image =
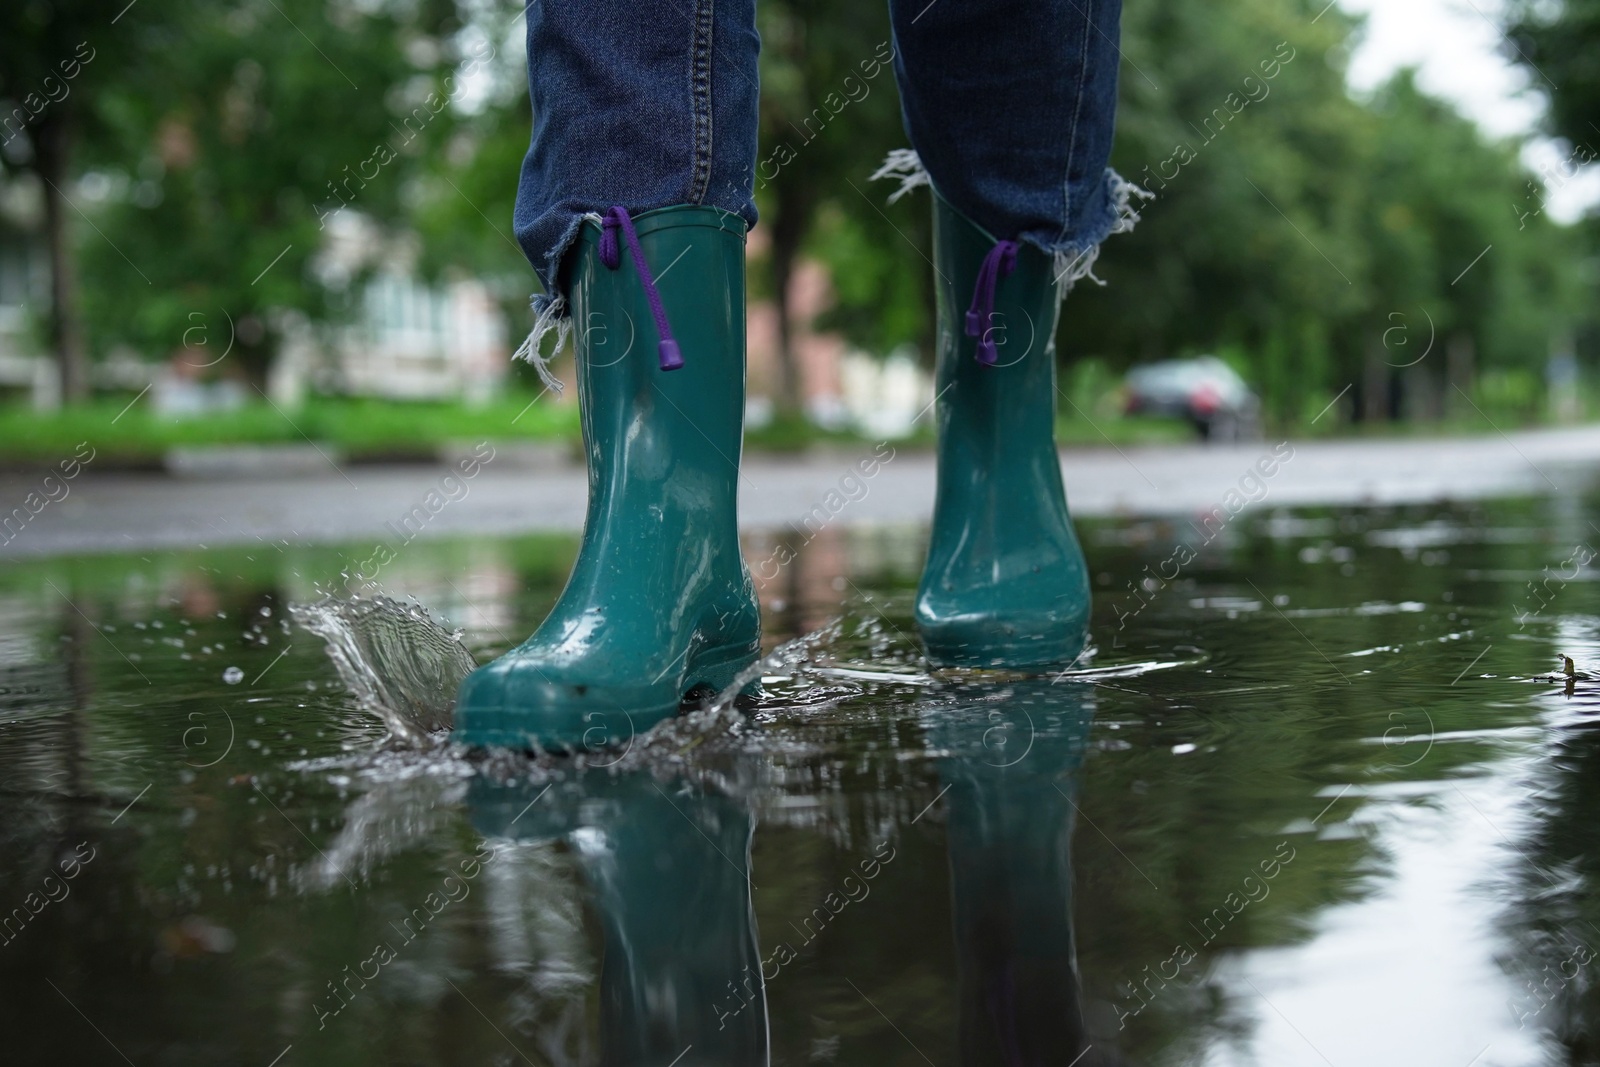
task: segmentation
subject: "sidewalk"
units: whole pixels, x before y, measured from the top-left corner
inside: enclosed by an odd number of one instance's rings
[[[424,537],[580,530],[585,509],[585,475],[581,469],[515,469],[509,459],[487,462],[473,479],[444,482],[448,467],[352,467],[286,477],[205,479],[83,471],[64,499],[48,503],[0,548],[0,561],[60,554],[246,544],[260,540],[317,543],[372,540],[408,518]],[[1600,426],[1460,438],[1307,442],[1285,446],[1272,441],[1216,447],[1172,446],[1073,451],[1062,455],[1068,496],[1075,515],[1197,514],[1253,497],[1252,508],[1300,504],[1396,503],[1587,491],[1600,475]],[[742,465],[740,525],[753,529],[828,523],[925,522],[932,505],[935,479],[932,453],[881,448],[876,458],[871,447],[796,458],[751,457]],[[0,477],[0,520],[41,489],[38,477]],[[1250,474],[1263,458],[1271,476]]]

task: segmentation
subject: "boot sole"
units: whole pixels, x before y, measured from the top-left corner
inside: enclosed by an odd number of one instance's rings
[[[615,705],[630,725],[627,733],[607,731],[604,742],[583,740],[579,746],[539,737],[539,730],[530,728],[529,719],[537,720],[554,709],[550,705],[521,709],[477,707],[470,710],[473,723],[459,743],[475,748],[511,748],[531,752],[536,745],[548,752],[594,751],[630,741],[665,719],[674,717],[700,703],[693,695],[708,692],[712,699],[730,686],[741,672],[757,661],[761,652],[756,648],[706,650],[687,663],[675,686],[679,695],[670,703],[641,708]],[[735,703],[745,703],[761,694],[759,678],[742,687]],[[584,704],[584,712],[605,714],[605,709]]]
[[[1003,669],[1039,673],[1047,673],[1068,668],[1081,656],[1086,643],[1084,638],[1073,641],[1023,639],[1003,642],[980,639],[963,642],[932,640],[924,633],[924,644],[927,660],[936,667]]]
[[[696,658],[693,667],[687,668],[679,684],[685,699],[697,690],[710,691],[713,698],[730,687],[740,674],[759,659],[760,652],[758,647],[730,652],[726,649],[709,651]],[[758,698],[761,694],[761,683],[759,677],[742,687],[735,701]]]

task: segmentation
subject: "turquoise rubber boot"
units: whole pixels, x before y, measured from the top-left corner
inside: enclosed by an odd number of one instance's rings
[[[581,548],[567,585],[549,616],[528,641],[466,677],[455,710],[455,740],[466,745],[575,750],[622,743],[677,712],[686,694],[725,689],[760,653],[758,601],[737,540],[736,497],[745,393],[745,225],[740,217],[710,208],[680,205],[619,219],[628,241],[618,241],[612,210],[604,227],[587,220],[567,261],[567,287],[575,328],[575,357],[588,471],[588,505]]]
[[[1032,246],[1013,247],[1009,274],[996,255],[998,240],[965,218],[934,194],[934,230],[939,336],[937,360],[938,483],[929,550],[914,611],[930,660],[934,665],[995,668],[1065,668],[1079,656],[1087,639],[1090,593],[1084,558],[1068,512],[1054,436],[1056,404],[1055,332],[1059,314],[1059,296],[1051,258]],[[967,308],[985,271],[994,314],[969,337],[965,324],[983,316]],[[980,344],[993,344],[984,355],[994,363],[979,362]]]

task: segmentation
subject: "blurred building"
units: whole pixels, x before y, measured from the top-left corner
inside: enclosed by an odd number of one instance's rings
[[[276,403],[295,405],[311,391],[402,400],[487,400],[508,375],[511,349],[507,319],[485,283],[471,277],[430,284],[417,277],[403,241],[387,240],[355,213],[342,213],[331,221],[318,272],[331,288],[356,288],[354,321],[318,329],[296,312],[273,315],[273,326],[283,341],[268,378],[268,393]],[[48,258],[39,232],[41,208],[23,181],[0,184],[0,393],[27,397],[35,408],[52,409],[60,404],[58,374],[42,339],[50,299]],[[182,415],[235,408],[248,401],[249,388],[225,359],[202,362],[176,338],[172,351],[137,352],[123,345],[91,362],[91,383],[99,389],[137,392],[151,386],[153,406],[160,412]],[[226,342],[216,337],[205,354],[222,351]],[[375,274],[362,270],[375,262],[384,264]]]
[[[346,288],[372,264],[383,264],[360,283],[359,312],[351,323],[337,328],[330,344],[288,344],[273,392],[289,400],[304,389],[308,379],[324,389],[350,395],[402,400],[441,399],[488,400],[507,376],[513,347],[506,317],[488,287],[476,278],[458,278],[430,285],[415,270],[417,251],[409,240],[386,235],[357,212],[341,211],[329,218],[326,241],[316,269],[322,280],[332,288]]]
[[[851,348],[840,334],[815,330],[815,322],[827,311],[833,299],[831,283],[826,267],[813,260],[802,259],[796,266],[789,284],[792,350],[798,372],[802,410],[813,423],[831,429],[851,428],[874,436],[898,437],[910,432],[912,424],[933,396],[932,377],[919,366],[914,349],[899,350],[882,358]],[[750,300],[747,313],[748,385],[747,423],[759,427],[772,419],[782,382],[777,307],[771,299]],[[766,254],[768,230],[757,227],[749,236],[749,254],[754,258]]]
[[[25,392],[36,407],[48,409],[59,405],[59,382],[54,364],[41,353],[38,332],[42,329],[49,298],[49,263],[42,240],[38,235],[43,206],[19,182],[0,183],[0,389],[7,393]]]
[[[362,296],[362,312],[357,322],[341,330],[332,354],[344,393],[405,400],[455,398],[481,402],[492,396],[509,371],[510,351],[507,322],[488,288],[473,278],[432,287],[409,275],[385,272],[368,281]]]

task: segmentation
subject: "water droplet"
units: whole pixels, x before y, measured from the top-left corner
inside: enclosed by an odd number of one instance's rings
[[[229,666],[223,673],[223,680],[230,685],[238,684],[244,678],[244,672],[236,666]]]

